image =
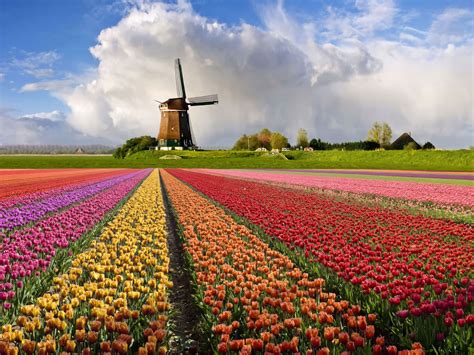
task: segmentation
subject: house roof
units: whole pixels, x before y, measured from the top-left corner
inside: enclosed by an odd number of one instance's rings
[[[392,149],[396,149],[400,150],[405,148],[404,147],[408,144],[413,142],[416,144],[416,148],[421,150],[421,146],[412,138],[410,134],[405,132],[399,137],[390,145]]]

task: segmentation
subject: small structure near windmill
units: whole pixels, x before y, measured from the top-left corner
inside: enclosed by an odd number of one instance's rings
[[[421,146],[412,138],[410,134],[405,132],[390,145],[390,148],[394,150],[402,150],[408,145],[413,142],[415,150],[416,149],[421,149]]]
[[[160,103],[161,120],[160,124],[160,128],[157,139],[159,149],[163,150],[182,149],[193,149],[195,145],[193,140],[191,127],[188,112],[189,106],[195,106],[212,105],[218,103],[218,98],[216,94],[204,96],[187,98],[185,88],[181,64],[179,58],[175,60],[175,73],[177,92],[178,97],[168,99],[167,101]]]
[[[422,149],[427,150],[433,150],[437,148],[429,141],[427,142],[423,145]]]

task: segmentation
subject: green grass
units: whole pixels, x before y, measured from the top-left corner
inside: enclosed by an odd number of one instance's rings
[[[134,168],[157,167],[210,168],[273,168],[300,169],[304,168],[349,169],[388,169],[442,171],[463,171],[470,172],[474,171],[474,151],[466,150],[458,150],[454,151],[317,151],[313,152],[293,151],[284,153],[288,160],[284,160],[279,157],[265,157],[262,153],[234,151],[145,151],[137,153],[125,159],[115,159],[111,156],[0,156],[0,168]],[[169,160],[160,160],[159,156],[177,154],[183,159]]]

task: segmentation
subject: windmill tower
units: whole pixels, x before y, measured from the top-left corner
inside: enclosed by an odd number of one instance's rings
[[[161,119],[160,128],[157,139],[160,150],[183,149],[192,149],[195,145],[192,138],[191,129],[188,112],[189,106],[199,106],[217,104],[218,100],[217,94],[204,96],[187,98],[185,88],[181,64],[179,58],[175,60],[175,73],[177,92],[178,97],[169,99],[160,104]]]

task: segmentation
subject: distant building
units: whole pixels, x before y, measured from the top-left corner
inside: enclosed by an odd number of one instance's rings
[[[396,150],[403,150],[405,146],[406,146],[411,143],[415,144],[416,149],[421,149],[421,146],[412,138],[410,134],[405,132],[393,142],[390,146],[391,149]]]
[[[85,154],[85,151],[80,147],[73,153],[76,154]]]
[[[431,150],[436,149],[434,145],[430,142],[429,141],[427,142],[423,145],[423,149],[427,150]]]
[[[313,151],[315,150],[311,147],[306,147],[305,146],[304,151]]]

